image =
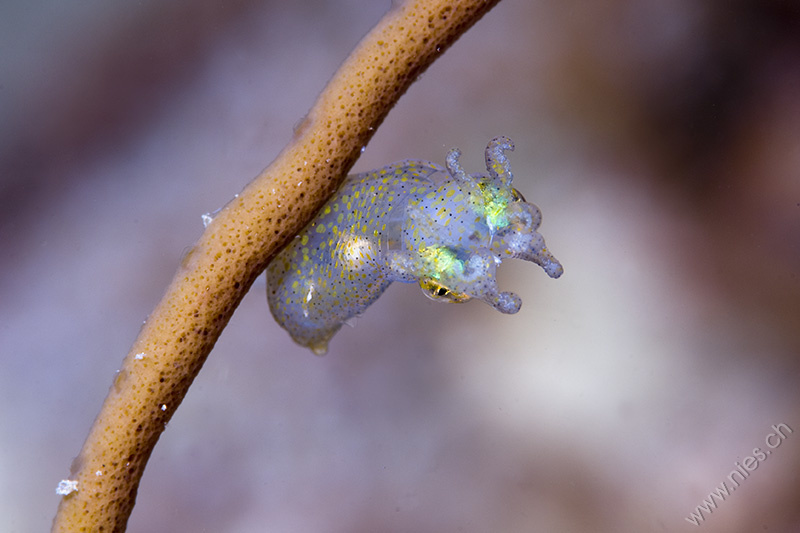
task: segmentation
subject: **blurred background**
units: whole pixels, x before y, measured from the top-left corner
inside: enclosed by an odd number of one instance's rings
[[[244,300],[158,444],[143,477],[129,532],[615,531],[800,532],[800,72],[800,7],[789,1],[624,1],[504,0],[425,73],[389,115],[353,171],[364,171],[410,157],[440,162],[457,145],[467,171],[482,171],[485,143],[501,133],[517,142],[511,161],[516,187],[543,211],[542,233],[566,272],[554,281],[532,264],[505,262],[500,287],[521,294],[522,312],[507,317],[479,302],[451,306],[430,301],[415,286],[395,284],[367,313],[337,335],[323,359],[295,346],[269,315],[262,278]],[[128,2],[11,0],[0,6],[0,500],[0,532],[47,531],[59,501],[54,488],[66,476],[125,354],[177,268],[182,254],[202,233],[201,215],[223,205],[276,156],[335,69],[391,4],[364,0],[274,2],[193,0]],[[780,422],[793,429],[726,500],[691,524],[686,518],[769,436]]]

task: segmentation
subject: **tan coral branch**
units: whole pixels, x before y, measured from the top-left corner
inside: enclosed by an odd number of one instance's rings
[[[73,464],[71,479],[77,482],[77,490],[62,498],[52,529],[57,532],[124,531],[145,465],[158,439],[243,296],[280,247],[306,224],[324,201],[335,190],[385,116],[411,83],[451,44],[500,0],[420,0],[396,5],[361,42],[331,80],[289,144],[270,165],[218,214],[183,262],[162,299],[145,324],[121,368],[80,453]]]

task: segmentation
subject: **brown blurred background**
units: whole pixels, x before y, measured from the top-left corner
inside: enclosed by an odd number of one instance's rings
[[[510,157],[518,188],[544,212],[543,234],[566,273],[555,282],[531,264],[503,264],[500,285],[524,298],[521,313],[507,317],[478,302],[449,306],[429,301],[410,285],[394,285],[369,311],[337,336],[323,359],[295,346],[269,316],[262,279],[244,301],[152,455],[130,523],[129,532],[617,531],[798,532],[800,528],[800,104],[800,7],[791,1],[621,1],[597,2],[504,0],[421,77],[387,119],[357,164],[358,172],[410,157],[442,162],[449,147],[459,146],[469,171],[480,171],[486,141],[503,133],[518,146]],[[127,3],[11,1],[0,7],[0,475],[0,532],[46,531],[58,504],[55,486],[64,477],[138,328],[160,297],[185,251],[202,231],[200,215],[224,204],[275,156],[340,62],[389,6],[389,2],[140,1]],[[794,430],[698,528],[684,520],[770,433],[779,422]]]

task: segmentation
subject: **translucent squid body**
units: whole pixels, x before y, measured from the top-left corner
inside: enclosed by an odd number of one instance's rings
[[[393,281],[417,282],[429,298],[449,302],[463,302],[476,297],[503,313],[516,313],[521,308],[521,299],[512,292],[499,292],[495,274],[498,266],[504,259],[519,258],[539,264],[551,278],[558,278],[563,272],[562,266],[549,252],[541,235],[536,231],[541,222],[541,212],[512,187],[512,175],[505,151],[514,151],[511,139],[499,136],[488,144],[485,153],[488,174],[466,174],[459,163],[460,151],[455,148],[448,153],[445,168],[430,162],[409,160],[369,172],[348,176],[341,187],[303,231],[274,258],[267,270],[267,294],[271,311],[278,323],[300,344],[320,355],[326,352],[329,340],[347,320],[364,312]]]

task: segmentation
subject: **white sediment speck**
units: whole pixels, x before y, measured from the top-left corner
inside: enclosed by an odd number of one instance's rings
[[[58,485],[56,489],[56,494],[64,496],[69,495],[69,494],[78,490],[78,480],[61,480]]]
[[[205,229],[211,224],[211,223],[219,212],[224,208],[221,207],[213,211],[202,215],[201,216],[202,221]],[[238,199],[238,193],[233,197]]]
[[[166,411],[167,410],[167,406],[166,404],[162,404],[161,409],[162,411]]]
[[[135,354],[134,358],[137,360],[143,360],[146,354],[143,352],[141,352],[136,354]]]

